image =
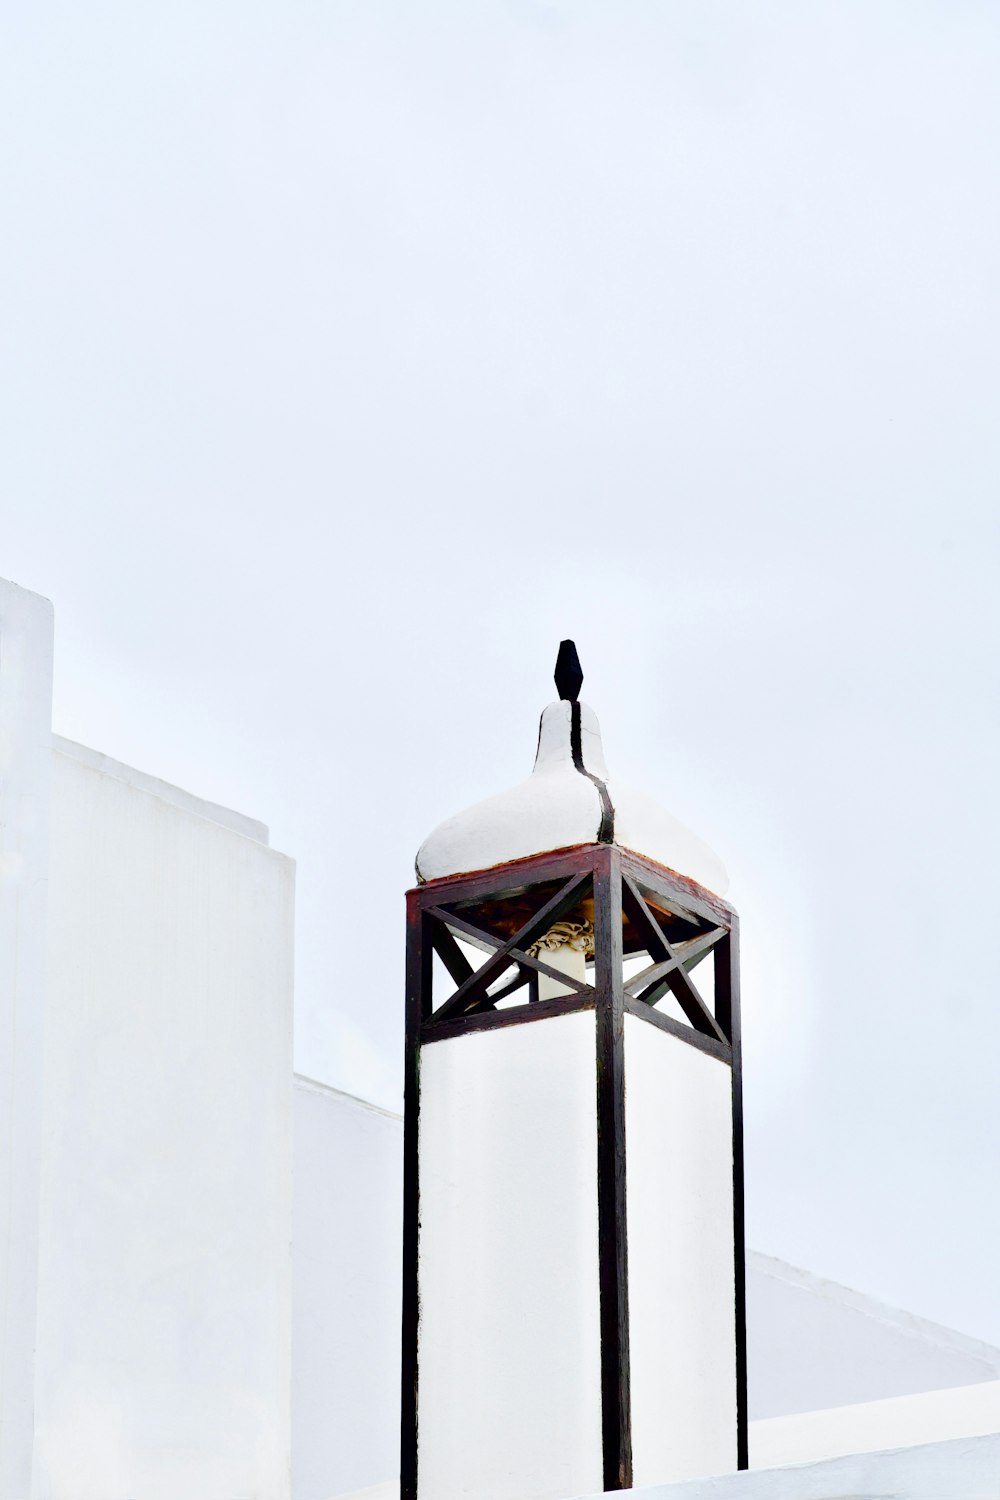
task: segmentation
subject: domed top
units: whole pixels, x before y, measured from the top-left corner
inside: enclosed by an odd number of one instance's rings
[[[610,777],[605,763],[598,720],[591,709],[575,700],[583,679],[573,642],[562,642],[556,676],[557,687],[565,696],[545,708],[541,717],[536,758],[532,774],[518,785],[480,802],[441,823],[423,842],[416,857],[416,874],[421,882],[491,867],[541,853],[590,843],[613,843],[651,859],[723,897],[729,885],[724,865],[709,847],[647,796]]]

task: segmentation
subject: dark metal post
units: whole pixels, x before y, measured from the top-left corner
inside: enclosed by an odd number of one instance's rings
[[[605,1491],[630,1488],[632,1480],[626,1194],[622,879],[619,852],[612,846],[595,849],[594,874],[596,1021],[597,1049],[598,1211],[602,1393],[603,1483]]]
[[[420,1040],[421,1023],[430,1009],[432,951],[418,890],[407,894],[407,924],[404,1095],[402,1354],[401,1410],[401,1500],[417,1500],[418,1321],[419,1311],[418,1257],[419,1221],[419,1178],[418,1155]]]
[[[739,946],[738,916],[732,913],[730,932],[718,945],[715,952],[716,1018],[730,1040],[731,1050],[733,1141],[733,1187],[737,1412],[737,1461],[739,1469],[748,1469],[747,1354],[746,1326],[744,1185]]]

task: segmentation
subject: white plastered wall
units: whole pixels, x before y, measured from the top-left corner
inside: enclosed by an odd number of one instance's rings
[[[0,580],[0,1500],[24,1500],[30,1488],[42,1091],[53,628],[52,606],[45,599]]]
[[[638,1018],[625,1015],[627,1206],[633,1465],[635,1486],[727,1471],[736,1466],[736,1414],[731,1075],[727,1065]]]
[[[295,1147],[293,1257],[292,1481],[293,1500],[323,1500],[346,1491],[363,1489],[399,1473],[400,1299],[402,1269],[402,1169],[400,1117],[308,1079],[295,1078]]]
[[[420,1192],[419,1480],[422,1500],[445,1500],[488,1495],[494,1500],[536,1500],[600,1489],[602,1473],[596,1151],[595,1018],[586,1012],[457,1037],[425,1046],[421,1051]]]
[[[263,829],[62,741],[52,755],[48,1010],[36,1374],[35,1500],[285,1500],[289,1493],[291,1292],[291,1048],[293,865],[254,835]]]

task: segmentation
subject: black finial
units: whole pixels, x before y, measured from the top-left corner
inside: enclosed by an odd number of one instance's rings
[[[583,680],[583,675],[575,643],[571,640],[563,640],[560,644],[555,668],[554,679],[560,698],[574,702],[578,699]]]

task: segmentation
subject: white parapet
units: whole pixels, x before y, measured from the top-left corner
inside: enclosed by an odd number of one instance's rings
[[[49,978],[36,1379],[35,1500],[231,1500],[239,1495],[288,1500],[290,1439],[293,864],[266,844],[266,829],[61,740],[52,755],[49,917]]]
[[[0,1500],[25,1500],[30,1484],[42,1086],[46,943],[46,915],[53,636],[53,616],[50,602],[0,579]]]
[[[762,1420],[750,1424],[750,1460],[754,1469],[799,1462],[812,1462],[916,1444],[1000,1433],[1000,1380],[968,1386],[931,1391]],[[1000,1496],[1000,1472],[996,1492]]]
[[[816,1462],[741,1472],[674,1484],[652,1486],[633,1492],[634,1500],[891,1500],[993,1500],[1000,1494],[1000,1435],[987,1435],[863,1453]],[[586,1500],[601,1500],[596,1494]]]

